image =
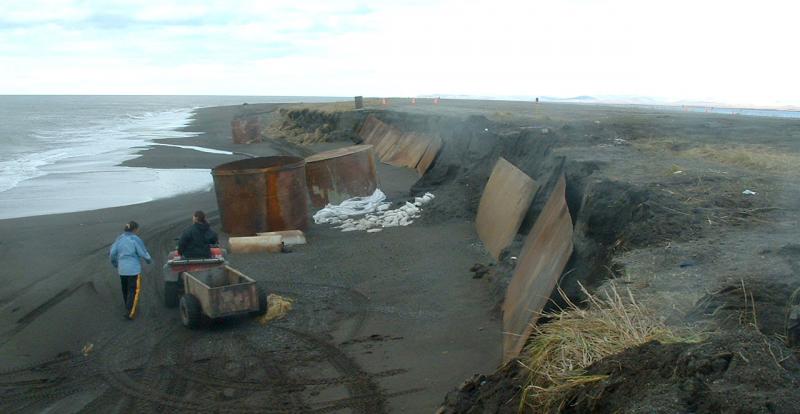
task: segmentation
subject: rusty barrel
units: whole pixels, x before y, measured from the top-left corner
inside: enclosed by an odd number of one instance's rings
[[[369,196],[374,192],[378,185],[373,147],[372,145],[355,145],[316,154],[306,158],[306,178],[311,204],[316,208],[323,208],[327,203],[337,204],[349,198],[360,196]]]
[[[289,230],[305,230],[308,225],[308,200],[305,171],[305,162],[302,158],[287,156],[273,156],[241,160],[219,165],[212,170],[217,200],[222,222],[223,230],[231,236],[249,236],[261,232]]]

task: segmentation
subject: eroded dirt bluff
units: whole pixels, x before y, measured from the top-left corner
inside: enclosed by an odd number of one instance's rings
[[[737,408],[741,412],[795,412],[800,406],[794,391],[799,381],[796,352],[785,345],[787,306],[800,283],[796,237],[800,189],[795,182],[800,172],[800,121],[673,112],[648,109],[559,105],[497,104],[505,110],[453,102],[451,108],[401,107],[362,111],[402,130],[439,135],[445,143],[431,168],[413,186],[412,195],[432,190],[438,196],[423,219],[426,224],[474,220],[483,187],[498,156],[505,158],[542,184],[514,243],[498,262],[486,259],[480,273],[500,305],[524,235],[531,228],[559,173],[567,176],[567,200],[575,228],[574,239],[575,251],[559,284],[574,299],[579,300],[577,281],[596,292],[612,279],[671,325],[712,332],[705,342],[687,345],[648,344],[619,356],[625,363],[615,368],[614,360],[602,361],[589,369],[610,378],[571,396],[577,410],[656,412],[719,412],[734,408],[728,403],[735,388],[750,396]],[[447,396],[444,412],[516,412],[525,375],[507,367],[493,375],[475,377]],[[634,407],[629,404],[638,394],[654,403]],[[668,373],[660,368],[686,362],[687,369]],[[349,125],[346,136],[358,143],[357,126]],[[635,385],[640,381],[654,382],[647,391]],[[749,361],[762,361],[756,370]]]

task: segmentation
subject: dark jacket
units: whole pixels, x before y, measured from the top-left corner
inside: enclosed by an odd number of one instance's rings
[[[185,230],[181,236],[178,245],[178,253],[185,258],[211,258],[211,253],[209,245],[214,244],[218,244],[218,236],[210,227],[207,223],[195,223]]]

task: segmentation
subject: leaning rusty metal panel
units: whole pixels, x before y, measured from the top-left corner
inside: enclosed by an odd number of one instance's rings
[[[381,121],[372,115],[369,115],[365,120],[361,126],[358,131],[358,136],[366,143],[372,144],[375,139],[375,131],[381,122]]]
[[[375,147],[375,151],[381,161],[385,159],[387,155],[391,153],[394,149],[394,148],[400,140],[403,134],[399,129],[387,124],[383,124],[378,130],[377,132],[381,138]]]
[[[406,133],[403,137],[396,145],[393,152],[387,156],[384,162],[388,164],[400,167],[415,168],[424,154],[429,145],[432,140],[430,136],[413,133]]]
[[[477,232],[487,249],[495,259],[499,258],[501,251],[511,244],[538,188],[538,184],[531,177],[503,158],[499,158],[495,165],[481,196],[476,221]]]
[[[378,186],[378,182],[372,145],[356,145],[319,153],[306,158],[306,173],[307,185],[312,205],[317,208],[322,208],[329,203],[336,204],[353,197],[372,195]]]
[[[556,285],[573,250],[573,228],[571,219],[565,200],[565,179],[563,174],[557,183],[525,242],[520,257],[508,288],[503,306],[504,353],[503,357],[504,363],[519,355],[532,331],[533,327]]]
[[[379,149],[384,151],[392,146],[393,142],[390,141],[389,134],[385,133],[389,130],[388,124],[380,123],[376,125],[376,126],[372,134],[372,139],[365,144],[373,145],[373,151],[378,160],[380,160]]]
[[[397,165],[390,162],[397,153],[402,152],[403,148],[407,146],[410,141],[413,137],[409,134],[403,133],[398,130],[395,131],[390,131],[387,135],[392,143],[393,144],[384,148],[383,149],[380,154],[381,161],[388,164],[398,166],[404,166],[402,165]]]
[[[419,162],[416,166],[417,173],[421,176],[425,174],[428,169],[433,163],[441,148],[443,144],[441,138],[438,136],[433,137],[421,158]]]

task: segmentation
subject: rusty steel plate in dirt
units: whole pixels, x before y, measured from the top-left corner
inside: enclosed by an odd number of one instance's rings
[[[399,129],[388,124],[371,115],[367,117],[361,128],[359,134],[366,144],[370,144],[374,146],[374,152],[381,161],[385,160],[387,156],[393,153],[398,142],[402,140],[404,135]]]
[[[370,144],[375,144],[375,131],[380,125],[381,121],[372,115],[369,115],[362,124],[358,131],[358,135],[365,143]]]
[[[398,166],[410,168],[416,168],[416,167],[433,139],[429,136],[415,133],[407,133],[401,141],[397,144],[393,153],[383,161],[388,164]]]
[[[482,194],[475,223],[478,235],[487,249],[495,259],[499,258],[501,251],[511,244],[539,186],[533,179],[501,156],[496,163]]]
[[[398,129],[390,125],[383,123],[381,123],[375,132],[379,140],[375,146],[375,151],[380,160],[383,161],[386,157],[386,156],[392,152],[402,136],[402,132]]]
[[[308,194],[305,173],[305,159],[287,156],[275,157],[261,157],[236,161],[215,167],[212,171],[223,230],[231,236],[249,236],[261,232],[299,229],[304,231],[308,225]]]
[[[415,133],[405,133],[399,129],[382,121],[376,117],[369,115],[359,129],[358,134],[365,144],[373,144],[375,156],[382,162],[395,166],[416,169],[418,174],[423,175],[433,162],[442,146],[441,138]]]
[[[425,174],[435,160],[443,144],[441,138],[438,136],[434,136],[416,166],[417,173],[421,176]]]
[[[507,290],[503,308],[504,353],[503,357],[504,363],[519,355],[532,331],[541,311],[551,295],[573,251],[573,226],[565,198],[566,179],[562,174],[532,229],[526,238],[519,260]]]
[[[378,182],[372,145],[356,145],[319,153],[306,158],[306,173],[307,185],[312,205],[317,208],[322,208],[329,203],[336,204],[353,197],[368,196],[372,194],[378,186]]]

